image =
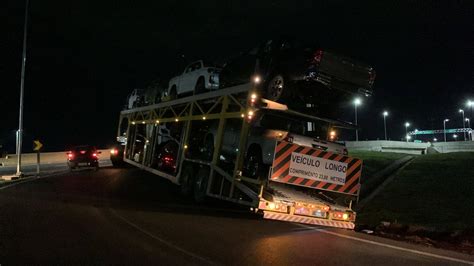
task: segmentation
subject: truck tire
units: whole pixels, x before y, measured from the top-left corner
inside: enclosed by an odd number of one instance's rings
[[[264,88],[265,92],[265,96],[268,100],[275,101],[279,101],[282,96],[286,88],[285,85],[285,80],[282,74],[275,74],[277,75],[273,75],[269,76],[272,77],[266,82]]]
[[[195,202],[200,203],[204,201],[207,195],[207,189],[209,178],[210,172],[208,167],[204,166],[199,169],[195,178],[194,185],[194,198]]]
[[[199,77],[199,78],[195,86],[195,90],[194,94],[200,94],[205,92],[205,84],[204,77]]]
[[[180,194],[184,196],[190,196],[194,188],[193,186],[194,182],[194,169],[192,165],[190,164],[184,164],[183,167],[182,173],[180,177]]]

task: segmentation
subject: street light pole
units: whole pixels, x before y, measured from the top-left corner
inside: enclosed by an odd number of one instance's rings
[[[465,117],[464,110],[462,109],[460,109],[459,112],[462,113],[463,131],[464,130],[463,134],[464,136],[464,141],[466,141],[466,137],[465,126]]]
[[[446,123],[447,121],[448,123],[449,119],[444,119],[443,123],[443,127],[444,131],[443,129],[444,135],[444,142],[446,142]]]
[[[356,98],[354,101],[355,113],[355,125],[358,126],[357,109],[358,105],[362,104],[361,103],[361,102],[360,98]],[[358,128],[356,128],[356,141],[358,141]]]
[[[470,120],[469,118],[465,118],[465,122],[469,123],[468,124],[468,128],[470,129],[471,128],[470,124]],[[468,135],[469,140],[474,140],[472,135],[472,131],[470,131]]]
[[[388,112],[386,111],[383,112],[384,124],[384,132],[385,140],[387,140],[387,136],[386,121],[386,117],[388,116]]]
[[[25,13],[24,28],[23,45],[22,60],[21,77],[20,92],[19,115],[19,127],[17,133],[16,149],[17,155],[17,167],[16,176],[22,176],[21,167],[21,152],[22,148],[23,126],[23,104],[24,94],[25,72],[26,59],[27,41],[28,14],[29,0],[26,0]]]
[[[467,106],[470,107],[471,111],[470,109],[470,117],[472,120],[473,114],[474,101],[468,100],[467,102]]]
[[[408,123],[407,121],[405,124],[406,133],[405,138],[406,136],[406,142],[408,142],[408,134],[407,129],[410,125],[409,121]]]

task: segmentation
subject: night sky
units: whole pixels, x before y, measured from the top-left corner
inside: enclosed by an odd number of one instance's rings
[[[96,144],[103,147],[114,141],[119,113],[129,92],[134,88],[143,88],[157,78],[167,80],[182,69],[187,62],[201,58],[213,62],[221,62],[268,39],[290,34],[304,41],[320,42],[322,46],[373,65],[377,72],[374,96],[359,108],[360,139],[372,139],[383,138],[383,125],[382,110],[387,109],[390,113],[387,123],[390,138],[400,140],[404,134],[404,122],[408,121],[419,129],[440,129],[444,118],[451,118],[450,127],[462,127],[461,116],[457,111],[461,107],[465,108],[467,99],[474,99],[473,1],[411,1],[405,5],[383,1],[365,2],[361,4],[357,1],[173,1],[140,1],[30,0],[28,55],[26,72],[24,129],[25,135],[25,151],[30,151],[32,138],[41,138],[47,150],[62,150],[67,144],[78,143]],[[0,3],[2,34],[0,41],[0,137],[10,152],[14,151],[15,130],[18,126],[18,112],[24,9],[23,0],[7,0]],[[353,106],[349,102],[341,118],[347,120],[353,120]]]

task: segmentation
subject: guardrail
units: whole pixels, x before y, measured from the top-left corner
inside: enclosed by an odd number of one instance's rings
[[[444,153],[455,152],[474,152],[474,141],[467,141],[445,142],[421,143],[398,141],[372,140],[374,141],[347,141],[346,145],[349,150],[365,150],[369,151],[390,152],[394,152],[410,154]]]

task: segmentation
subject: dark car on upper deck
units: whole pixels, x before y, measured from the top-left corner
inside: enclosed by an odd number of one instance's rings
[[[292,108],[299,109],[310,103],[323,110],[334,107],[336,103],[349,99],[357,95],[370,96],[373,92],[373,87],[375,76],[375,70],[370,66],[356,60],[322,48],[316,45],[303,45],[294,40],[283,38],[277,40],[270,40],[236,57],[225,64],[220,75],[221,86],[226,87],[246,83],[251,81],[257,84],[260,94],[267,99],[293,105]]]

